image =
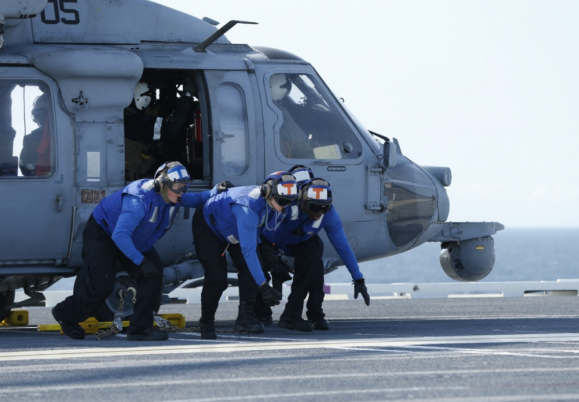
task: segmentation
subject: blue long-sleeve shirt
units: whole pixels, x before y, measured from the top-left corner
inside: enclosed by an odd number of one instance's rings
[[[285,219],[276,231],[263,232],[263,235],[271,242],[289,252],[286,245],[294,245],[307,240],[315,234],[324,229],[332,245],[346,266],[354,280],[364,278],[361,272],[355,256],[347,240],[339,215],[332,205],[330,211],[322,216],[319,221],[313,221],[297,206],[291,206],[291,216]]]
[[[148,244],[148,234],[137,229],[146,218],[146,210],[145,206],[139,197],[129,194],[124,194],[122,198],[122,207],[113,232],[111,238],[122,252],[137,265],[141,263],[144,257],[142,253],[149,251],[142,248],[141,243]],[[182,193],[181,200],[180,206],[194,208],[200,207],[213,195],[217,193],[216,187],[210,191],[206,191],[199,193]],[[176,204],[161,202],[162,207],[155,213],[159,222],[166,222],[168,219],[170,226],[178,210]],[[159,227],[153,235],[161,237],[169,227]]]
[[[264,230],[269,230],[277,227],[276,221],[283,219],[284,215],[273,210],[261,196],[259,186],[245,186],[232,188],[210,199],[204,206],[204,216],[207,223],[216,235],[223,241],[233,244],[239,243],[247,266],[257,284],[260,285],[266,280],[258,258],[256,248],[259,236]],[[273,222],[270,229],[269,221]]]
[[[232,204],[232,212],[236,218],[240,245],[245,261],[255,281],[259,285],[266,281],[265,277],[262,270],[261,265],[257,256],[257,239],[261,230],[258,230],[259,218],[256,213],[246,206],[238,204]]]

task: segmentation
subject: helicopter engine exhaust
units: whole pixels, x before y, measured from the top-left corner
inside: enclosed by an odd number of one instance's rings
[[[466,281],[471,282],[478,281],[486,277],[490,273],[494,266],[495,260],[494,239],[489,236],[476,239],[471,239],[463,241],[454,241],[441,243],[442,250],[439,257],[441,266],[446,274],[451,278],[458,281]]]

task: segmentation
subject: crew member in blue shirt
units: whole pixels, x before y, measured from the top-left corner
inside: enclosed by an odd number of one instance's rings
[[[322,308],[324,296],[324,274],[323,255],[324,245],[318,234],[323,228],[330,241],[352,276],[354,287],[354,299],[361,293],[367,306],[371,300],[354,254],[348,242],[338,214],[332,204],[332,192],[329,182],[319,178],[312,178],[302,183],[300,187],[300,198],[297,204],[288,208],[287,217],[275,232],[264,232],[262,237],[265,237],[264,248],[270,246],[294,257],[294,276],[288,301],[278,323],[279,327],[303,331],[328,330],[329,326]],[[266,321],[267,308],[258,306],[258,315],[262,321]],[[307,312],[308,322],[302,318],[303,303],[308,293]],[[299,173],[295,172],[297,178]]]
[[[83,269],[87,270],[88,278],[78,275],[77,281],[86,281],[86,283],[76,283],[73,294],[53,308],[52,313],[55,319],[59,322],[64,333],[74,339],[83,339],[86,331],[78,324],[91,316],[114,290],[116,273],[115,264],[118,260],[128,274],[137,280],[137,299],[127,332],[127,340],[132,341],[168,340],[168,333],[153,329],[153,319],[160,306],[163,266],[160,258],[154,247],[155,243],[170,229],[180,207],[200,208],[211,196],[217,193],[217,186],[212,190],[199,193],[186,193],[190,177],[185,167],[178,162],[170,162],[161,166],[155,174],[154,179],[143,179],[131,183],[124,188],[106,197],[96,206],[87,223],[83,235]]]
[[[215,316],[222,293],[228,287],[227,278],[227,261],[224,254],[228,251],[237,270],[240,299],[239,313],[233,330],[254,333],[263,332],[263,325],[254,317],[255,301],[258,290],[265,304],[271,306],[280,304],[281,294],[270,286],[264,275],[256,250],[259,236],[263,232],[275,230],[283,219],[283,208],[298,199],[298,189],[295,177],[286,172],[277,172],[268,176],[261,186],[247,186],[230,188],[224,192],[209,199],[202,209],[196,209],[193,220],[193,235],[197,256],[205,270],[204,284],[201,295],[201,317],[199,322],[202,339],[216,339],[215,324]]]

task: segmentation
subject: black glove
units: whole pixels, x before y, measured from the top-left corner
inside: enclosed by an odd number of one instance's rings
[[[225,191],[229,188],[231,188],[235,187],[231,182],[227,181],[223,181],[217,185],[217,192],[220,193],[224,192]]]
[[[283,283],[284,282],[292,279],[292,278],[289,273],[293,273],[293,270],[284,262],[280,259],[279,258],[277,264],[273,267],[272,272],[272,277],[276,279],[278,281]]]
[[[368,293],[364,278],[360,278],[362,279],[355,280],[353,281],[354,287],[354,298],[356,299],[358,298],[358,294],[362,294],[362,296],[367,306],[371,305],[370,304],[370,297]]]
[[[260,255],[267,271],[270,271],[274,269],[280,260],[278,251],[270,245],[265,243],[261,243],[258,247]]]
[[[151,262],[145,258],[144,257],[142,261],[139,265],[139,267],[145,279],[152,278],[156,277],[158,274],[157,267]]]
[[[266,282],[257,288],[261,294],[263,300],[266,305],[271,306],[279,305],[282,297],[281,293],[273,288]]]

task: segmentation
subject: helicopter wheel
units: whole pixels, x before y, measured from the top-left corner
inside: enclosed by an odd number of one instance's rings
[[[0,293],[0,322],[4,320],[4,319],[10,315],[11,309],[7,307],[10,306],[14,303],[15,296],[15,292],[13,289],[12,291],[8,291]]]
[[[130,286],[136,289],[137,285],[136,281],[123,271],[116,274],[116,277],[114,289],[112,293],[98,309],[93,316],[100,322],[109,322],[113,321],[115,313],[119,310],[120,302],[119,291],[126,291]],[[132,293],[128,293],[130,295],[124,298],[123,312],[125,316],[124,321],[129,320],[133,313],[133,309],[134,305],[132,301]]]

